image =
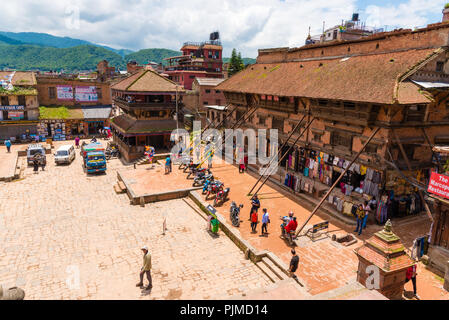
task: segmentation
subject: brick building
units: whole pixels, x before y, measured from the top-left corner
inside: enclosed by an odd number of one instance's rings
[[[0,71],[0,140],[10,139],[15,140],[20,138],[24,135],[36,134],[36,125],[38,121],[39,113],[38,93],[36,87],[36,75],[32,72],[20,72]]]
[[[43,137],[51,137],[56,140],[61,140],[70,139],[77,135],[85,137],[99,134],[99,130],[109,125],[109,120],[112,110],[112,101],[110,87],[110,80],[103,81],[102,77],[95,79],[79,79],[77,75],[37,75],[37,89],[40,106],[40,112],[38,128],[38,133]],[[104,71],[107,73],[109,69],[103,61],[99,63],[100,68],[105,67]],[[106,73],[103,78],[109,78]]]
[[[112,119],[111,127],[113,132],[114,140],[118,145],[120,150],[126,161],[133,161],[143,156],[145,146],[149,145],[155,147],[158,153],[162,149],[167,149],[170,144],[170,135],[173,130],[177,128],[177,124],[174,118],[176,111],[176,101],[178,98],[178,110],[182,110],[182,97],[184,93],[184,89],[180,88],[177,84],[169,80],[152,70],[142,70],[115,84],[111,87],[114,104],[120,109],[122,114]]]
[[[222,49],[221,42],[213,37],[214,33],[211,36],[211,40],[199,43],[195,42],[186,42],[181,49],[183,55],[164,59],[167,63],[163,72],[168,75],[169,79],[181,85],[187,90],[191,90],[195,78],[223,78],[223,72]]]
[[[289,141],[283,152],[290,150],[272,181],[276,181],[300,199],[307,200],[323,195],[358,152],[374,130],[380,128],[374,138],[343,179],[341,184],[326,201],[325,208],[351,220],[354,206],[368,200],[377,200],[377,209],[370,216],[379,223],[383,223],[388,219],[421,213],[425,206],[416,189],[409,184],[407,178],[425,184],[432,166],[432,145],[449,143],[449,102],[448,98],[449,76],[448,52],[449,22],[433,24],[418,30],[399,30],[350,41],[335,41],[319,44],[311,44],[298,48],[280,48],[259,50],[257,62],[219,85],[217,89],[223,91],[230,109],[237,108],[232,116],[233,122],[247,114],[246,128],[259,128],[278,129],[281,146],[297,123],[304,119],[300,128],[306,128],[306,123],[313,122],[296,144],[290,149],[302,129],[298,129]]]
[[[224,95],[221,91],[215,87],[225,80],[224,79],[214,78],[195,78],[195,79],[192,85],[192,90],[186,92],[186,94],[183,99],[185,112],[187,112],[193,115],[196,115],[202,118],[206,117],[210,119],[208,111],[212,109],[208,106],[225,106],[226,103]]]
[[[116,71],[115,67],[110,67],[109,64],[107,60],[102,60],[97,64],[97,68],[98,78],[104,81],[104,80],[115,77],[116,75]]]

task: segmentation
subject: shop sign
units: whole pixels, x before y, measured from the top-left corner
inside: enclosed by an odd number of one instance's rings
[[[73,90],[72,86],[57,86],[57,96],[58,100],[72,100],[73,98]]]
[[[76,101],[81,102],[94,102],[98,101],[98,97],[97,90],[95,86],[77,86],[75,89],[75,97]]]
[[[449,176],[436,173],[437,172],[432,172],[430,179],[428,188],[428,192],[442,197],[448,199],[449,199]]]
[[[19,120],[24,119],[24,112],[8,112],[8,117],[13,120]]]
[[[9,105],[7,106],[0,106],[0,111],[10,111],[25,110],[25,107],[22,105]]]

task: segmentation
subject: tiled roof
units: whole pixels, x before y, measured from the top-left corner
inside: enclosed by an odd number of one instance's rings
[[[435,49],[425,49],[419,50],[415,49],[407,51],[355,56],[346,58],[305,59],[305,61],[265,64],[259,63],[248,67],[220,84],[216,89],[224,91],[283,96],[288,96],[368,102],[390,104],[397,100],[407,103],[420,103],[424,101],[410,84],[400,85],[397,80],[426,59],[436,56]],[[441,53],[440,49],[436,52]]]
[[[15,86],[32,86],[36,85],[36,77],[34,72],[24,72],[16,71],[15,73],[12,71],[0,71],[0,80],[7,80],[7,77],[14,73],[14,75],[12,79],[12,85]]]
[[[170,132],[176,128],[176,121],[171,119],[163,120],[137,120],[133,119],[126,115],[121,115],[112,119],[112,125],[118,129],[125,134],[136,134],[149,133],[166,132]]]
[[[175,93],[177,89],[176,90],[177,84],[153,71],[149,70],[140,70],[140,71],[113,85],[111,88],[117,90],[132,92],[166,92]],[[178,86],[178,92],[184,92],[184,89],[180,86]]]
[[[216,86],[223,82],[226,79],[220,78],[196,78],[195,82],[196,81],[197,81],[199,85],[206,86]]]

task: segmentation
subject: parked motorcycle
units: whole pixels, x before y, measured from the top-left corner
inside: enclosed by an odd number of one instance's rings
[[[105,156],[107,160],[110,160],[112,158],[120,158],[120,151],[116,148],[112,147],[108,147],[105,151]]]
[[[205,168],[199,168],[195,167],[193,168],[192,168],[187,176],[187,179],[189,179],[192,175],[196,177],[197,176],[201,174],[205,174],[209,169]]]
[[[202,195],[203,194],[205,194],[209,189],[210,184],[214,182],[213,177],[212,175],[211,179],[206,179],[206,180],[203,185]]]
[[[227,189],[220,188],[222,189],[218,191],[214,200],[214,207],[218,205],[216,204],[222,204],[227,200],[230,190],[230,188],[225,188]]]
[[[216,194],[221,190],[223,189],[223,183],[217,180],[212,182],[208,185],[208,188],[206,196],[206,201],[211,194]]]
[[[193,164],[192,158],[188,156],[183,156],[180,160],[180,164],[178,168],[179,169],[184,169],[184,171],[185,173],[190,164]]]
[[[288,217],[284,217],[282,218],[283,222],[280,227],[281,227],[281,237],[285,240],[286,240],[290,247],[294,245],[294,241],[296,238],[296,231],[294,230],[289,231],[291,232],[287,232],[285,228],[290,220]]]
[[[239,217],[240,211],[243,207],[243,204],[241,204],[238,207],[234,201],[231,203],[230,212],[230,218],[233,225],[233,226],[238,227],[239,227],[240,223],[240,219]]]
[[[211,172],[208,170],[206,175],[205,173],[197,175],[194,179],[193,186],[194,187],[198,185],[200,186],[204,184],[207,180],[214,180],[214,178]]]

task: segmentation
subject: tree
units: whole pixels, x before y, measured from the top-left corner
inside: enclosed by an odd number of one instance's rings
[[[232,51],[231,57],[229,62],[229,66],[228,70],[229,76],[231,76],[235,74],[244,69],[244,65],[242,57],[240,51],[237,55],[237,52],[235,48]]]

